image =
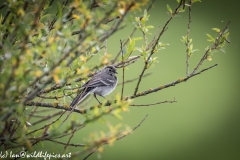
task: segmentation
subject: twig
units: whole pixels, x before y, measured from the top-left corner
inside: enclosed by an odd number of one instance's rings
[[[49,141],[63,145],[66,145],[76,147],[84,147],[87,145],[83,144],[79,144],[67,143],[55,140],[51,139],[44,139],[48,141]]]
[[[120,68],[128,66],[128,65],[133,63],[137,61],[140,57],[141,56],[133,56],[131,57],[130,57],[126,60],[123,62],[122,61],[116,64],[114,64],[115,68]]]
[[[135,79],[132,79],[124,81],[125,85],[127,83],[130,83],[136,80],[138,80],[138,78],[133,78]],[[152,74],[153,73],[148,73],[144,75],[142,76],[145,77],[146,77]],[[118,85],[122,85],[124,83],[122,82],[120,83],[116,84]]]
[[[124,90],[124,65],[123,66],[122,69],[122,88],[121,95],[121,99],[122,101]],[[122,64],[125,64],[124,63],[124,61],[123,54],[124,54],[122,49],[123,45],[122,47],[122,42],[120,38],[120,44],[122,55]]]
[[[139,74],[139,79],[135,88],[135,90],[133,94],[134,95],[136,95],[138,91],[139,86],[142,79],[142,77],[144,74],[144,73],[148,67],[147,68],[148,64],[148,63],[151,57],[154,53],[154,51],[158,43],[158,42],[163,34],[167,29],[167,27],[170,21],[172,20],[173,16],[177,14],[181,5],[180,3],[172,14],[170,18],[167,21],[163,27],[162,31],[159,34],[157,39],[154,44],[148,57],[146,61],[145,59],[145,63],[140,75]]]
[[[142,124],[146,119],[148,116],[148,114],[146,114],[144,118],[138,123],[139,124],[135,126],[131,131],[126,133],[127,134],[124,134],[121,136],[117,138],[116,138],[115,142],[116,141],[120,140],[127,136],[133,132],[142,125]],[[98,146],[83,159],[85,160],[92,155],[92,154],[96,152],[96,151],[101,145]],[[110,143],[106,142],[102,144],[103,145],[109,144]],[[81,153],[83,153],[82,151]]]
[[[31,124],[33,125],[33,126],[44,121],[49,120],[49,119],[59,115],[63,113],[62,112],[63,111],[58,112],[52,115],[45,116],[41,119]]]
[[[121,52],[121,49],[112,61],[112,64],[114,64],[117,60]],[[153,4],[155,0],[152,0],[148,8],[147,7],[147,11],[149,11],[151,9]],[[136,27],[135,27],[129,37],[131,38],[134,34],[137,29]],[[123,47],[129,42],[129,39],[128,39],[124,42]]]
[[[71,135],[68,140],[64,147],[63,153],[64,153],[69,145],[70,142],[74,135],[77,130],[77,128],[76,128],[72,131]]]
[[[195,73],[202,64],[207,57],[207,56],[210,51],[211,50],[212,50],[216,49],[220,42],[219,42],[223,34],[227,29],[230,23],[230,21],[229,21],[223,30],[220,32],[218,37],[216,37],[215,42],[212,46],[211,48],[207,49],[205,53],[197,65],[192,72],[191,75],[194,75]]]
[[[190,42],[189,38],[190,34],[190,25],[192,21],[191,18],[191,9],[192,1],[190,0],[189,3],[189,8],[188,6],[189,10],[188,21],[187,36],[187,40],[186,47],[187,47],[186,54],[186,76],[188,76],[189,72],[189,60],[190,54],[187,52],[189,52]]]
[[[71,108],[66,106],[66,107],[62,105],[58,104],[45,103],[41,102],[43,103],[39,102],[32,101],[28,102],[25,104],[28,106],[38,106],[42,107],[51,108],[61,109],[66,111],[70,111],[73,109]],[[72,111],[74,112],[82,114],[86,112],[83,108],[83,110],[75,109]]]
[[[170,101],[164,101],[155,103],[147,104],[132,104],[129,106],[138,106],[136,107],[145,106],[150,106],[164,103],[172,103],[177,102],[174,97],[174,100]]]
[[[31,134],[38,131],[43,129],[53,124],[59,120],[64,114],[66,111],[63,111],[62,113],[57,119],[46,125],[44,125],[44,126],[34,130],[26,134],[27,135]]]
[[[210,69],[217,66],[219,64],[215,64],[198,72],[192,75],[188,75],[190,76],[184,78],[180,78],[177,80],[173,82],[168,84],[162,85],[159,87],[152,89],[150,89],[146,91],[138,93],[135,95],[130,96],[126,98],[126,100],[130,98],[131,99],[138,98],[136,97],[144,96],[151,93],[156,92],[163,89],[173,86],[175,86],[175,85],[180,83],[185,82],[189,79],[199,74],[201,74],[201,73]]]

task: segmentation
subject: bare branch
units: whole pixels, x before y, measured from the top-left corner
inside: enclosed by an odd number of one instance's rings
[[[137,78],[133,78],[135,79],[132,79],[124,81],[125,85],[126,83],[130,83],[137,80],[139,79]],[[152,74],[153,73],[148,73],[144,75],[142,76],[145,77],[146,77]],[[119,83],[118,84],[118,85],[122,85],[123,82]]]
[[[132,104],[129,106],[138,106],[136,107],[145,106],[150,106],[159,104],[168,103],[172,103],[177,102],[174,97],[174,100],[170,101],[164,101],[155,103],[147,104]]]
[[[125,76],[124,71],[124,65],[123,66],[122,69],[122,87],[121,96],[121,100],[123,98],[124,88],[124,74]],[[124,61],[123,54],[124,54],[122,49],[123,45],[122,47],[122,42],[120,39],[120,45],[122,56],[122,63],[123,65],[124,63]]]
[[[62,142],[48,138],[49,139],[44,139],[48,141],[49,141],[63,145],[66,145],[76,147],[84,147],[87,145],[83,144],[78,144],[68,143]]]
[[[132,99],[142,96],[144,96],[151,93],[156,92],[163,89],[173,86],[175,86],[175,85],[180,83],[185,82],[189,79],[199,74],[201,74],[201,73],[210,69],[217,66],[219,64],[214,64],[216,65],[211,66],[200,71],[194,74],[192,74],[189,76],[184,78],[180,78],[177,80],[173,82],[168,84],[162,85],[159,87],[152,89],[146,90],[148,91],[141,92],[135,95],[133,95],[129,97],[125,98],[128,99],[130,99],[128,98]]]

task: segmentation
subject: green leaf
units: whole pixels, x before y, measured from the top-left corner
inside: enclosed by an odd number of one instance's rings
[[[145,8],[143,18],[147,18],[147,10]]]
[[[221,30],[217,28],[213,28],[211,29],[219,33],[220,31]]]
[[[144,39],[142,37],[138,37],[133,39],[135,40],[135,41]]]
[[[199,2],[201,2],[201,0],[192,0],[192,3]]]
[[[215,40],[211,35],[207,34],[206,34],[209,39],[208,40],[209,42],[213,42],[214,44]]]
[[[182,37],[181,41],[186,44],[187,42],[187,36],[182,36]]]
[[[146,28],[154,28],[154,26],[150,25],[148,26],[144,27]]]
[[[47,15],[42,16],[40,20],[40,22],[44,22],[48,20],[49,20],[50,16],[51,17],[53,16],[50,14],[45,14]]]
[[[180,7],[179,12],[185,12],[185,9],[181,8]]]
[[[176,0],[178,3],[178,5],[181,1],[182,0]]]
[[[168,10],[171,14],[172,16],[172,11],[171,7],[167,4],[167,8]]]
[[[62,17],[62,8],[60,3],[58,2],[57,1],[57,5],[58,15],[60,17]]]
[[[135,39],[132,40],[129,36],[129,44],[127,49],[127,53],[125,54],[124,54],[123,58],[126,59],[131,53],[134,49],[135,43]]]

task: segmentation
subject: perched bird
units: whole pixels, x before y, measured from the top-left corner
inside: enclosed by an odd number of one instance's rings
[[[99,103],[101,104],[97,98],[96,95],[102,96],[104,98],[105,98],[104,96],[110,94],[115,88],[117,84],[118,80],[115,74],[117,74],[116,68],[114,66],[110,65],[105,67],[101,70],[95,73],[92,78],[85,83],[81,88],[82,89],[80,93],[74,99],[70,105],[70,107],[74,107],[80,103],[83,100],[90,94],[94,94],[94,96]]]

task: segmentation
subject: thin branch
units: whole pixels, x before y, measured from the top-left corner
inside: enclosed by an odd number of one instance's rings
[[[115,142],[116,141],[120,140],[127,136],[133,132],[142,125],[142,124],[146,119],[148,116],[148,114],[146,114],[144,118],[138,123],[139,124],[135,126],[131,131],[126,133],[127,134],[124,134],[121,136],[117,138],[116,138]],[[97,151],[97,150],[101,145],[98,146],[83,159],[85,160],[89,157],[94,153]],[[106,142],[102,144],[103,145],[109,144],[110,143]],[[81,153],[83,153],[82,151]]]
[[[32,101],[28,102],[25,104],[28,106],[38,106],[42,107],[51,108],[61,109],[67,111],[71,111],[82,114],[86,113],[86,110],[84,109],[80,110],[75,108],[74,109],[69,107],[58,104],[44,103]]]
[[[130,83],[134,81],[138,80],[138,78],[133,78],[135,79],[132,79],[124,81],[125,85],[127,83]],[[146,77],[152,74],[153,73],[148,73],[144,75],[142,76],[145,77]],[[123,84],[123,82],[117,84],[118,86]]]
[[[55,140],[48,138],[49,139],[44,139],[48,141],[49,141],[63,145],[66,145],[76,147],[84,147],[87,145],[83,144],[79,144],[67,143]]]
[[[174,16],[174,15],[178,14],[179,9],[181,6],[181,4],[179,4],[175,10],[167,21],[163,27],[162,31],[159,34],[157,39],[154,44],[148,57],[146,61],[145,59],[145,63],[140,75],[139,74],[139,79],[135,88],[135,90],[133,94],[134,95],[136,95],[138,91],[139,86],[142,79],[142,77],[144,74],[144,73],[148,67],[148,63],[151,57],[154,53],[154,51],[160,39],[163,34],[167,29],[167,27],[169,23],[172,19]]]
[[[67,148],[70,144],[70,142],[78,128],[76,128],[72,131],[71,135],[68,140],[64,147],[63,153],[64,152],[65,152]]]
[[[147,104],[132,104],[129,106],[138,106],[136,107],[145,106],[151,106],[159,104],[168,103],[172,103],[177,102],[174,97],[174,100],[170,101],[164,101],[155,103]]]
[[[189,76],[184,78],[180,78],[177,80],[173,82],[168,84],[162,85],[159,87],[152,89],[150,89],[146,91],[138,93],[135,95],[130,96],[125,99],[130,99],[128,98],[133,99],[139,97],[144,96],[151,93],[156,92],[163,89],[174,86],[177,84],[184,82],[185,82],[189,79],[197,75],[201,74],[201,73],[210,69],[217,66],[219,64],[215,64],[198,72],[194,74],[192,74]]]
[[[215,42],[212,46],[211,48],[207,49],[205,53],[197,65],[192,72],[191,75],[194,75],[195,73],[202,64],[207,57],[207,56],[211,50],[213,50],[217,48],[220,44],[220,42],[219,42],[222,37],[223,34],[227,29],[230,23],[230,21],[229,21],[223,30],[220,32],[218,37],[216,37]]]
[[[187,46],[186,55],[186,76],[188,76],[189,72],[189,60],[190,54],[187,52],[189,52],[190,42],[190,37],[189,39],[190,35],[190,25],[192,21],[191,16],[191,9],[192,1],[191,0],[189,1],[189,5],[188,9],[189,7],[188,22],[187,35],[187,39],[186,48]]]
[[[51,125],[58,121],[64,114],[66,111],[63,111],[61,115],[55,120],[48,124],[44,125],[44,126],[34,130],[26,134],[27,135],[31,134],[38,131],[50,126]]]
[[[114,64],[117,60],[120,54],[121,54],[121,49],[112,61],[112,64]],[[152,0],[148,8],[147,9],[148,12],[152,7],[153,4],[155,0]],[[136,26],[131,33],[129,37],[132,38],[132,37],[137,29]],[[129,42],[129,38],[124,42],[123,47]]]
[[[140,57],[141,56],[133,56],[131,57],[130,57],[126,60],[124,62],[120,61],[119,63],[115,64],[114,63],[115,68],[120,68],[128,66],[128,65],[136,62]]]
[[[33,125],[33,126],[44,121],[50,120],[49,119],[59,115],[62,114],[62,111],[60,111],[52,115],[45,116],[41,119],[31,124]]]
[[[121,95],[121,99],[122,101],[124,90],[124,74],[125,76],[124,69],[124,65],[123,66],[122,69],[122,88]],[[123,45],[122,47],[122,42],[120,39],[120,44],[122,55],[122,63],[123,65],[124,63],[124,61],[123,54],[124,54],[122,49]]]

